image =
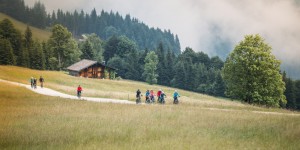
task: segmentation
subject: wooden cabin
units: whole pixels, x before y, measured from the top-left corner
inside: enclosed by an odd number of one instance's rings
[[[85,59],[82,60],[68,67],[67,70],[68,70],[70,75],[80,77],[94,78],[105,79],[114,79],[115,77],[115,69],[99,62]]]

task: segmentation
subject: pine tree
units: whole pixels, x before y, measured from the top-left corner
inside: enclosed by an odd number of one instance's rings
[[[287,101],[286,108],[289,109],[296,109],[296,88],[294,83],[292,79],[291,79],[286,76],[286,72],[284,70],[283,75],[283,80],[285,83],[285,89],[286,89],[284,93],[284,94],[286,97]]]
[[[175,87],[183,89],[185,88],[185,75],[186,77],[184,62],[180,61],[178,61],[178,62],[175,66],[174,72],[175,70],[175,75],[172,81],[171,80],[171,84],[174,88]]]
[[[158,57],[159,62],[157,67],[158,79],[157,77],[158,83],[158,84],[165,85],[169,84],[168,83],[168,80],[167,75],[166,68],[165,51],[163,47],[163,45],[164,44],[160,43],[157,50],[156,49],[156,53]]]
[[[221,71],[217,71],[213,88],[213,95],[223,97],[225,97],[225,85],[221,75]]]
[[[22,54],[21,48],[22,50],[22,36],[20,32],[21,31],[16,30],[12,23],[9,19],[4,19],[4,20],[0,22],[0,38],[7,39],[10,43],[13,50],[14,57],[16,61],[19,61],[20,58]],[[19,64],[21,63],[17,62],[15,63]]]
[[[16,63],[15,57],[14,56],[12,47],[10,43],[7,39],[1,39],[0,37],[0,64],[3,65],[15,65]]]
[[[174,71],[174,65],[176,56],[169,50],[166,56],[166,74],[167,72],[166,81],[166,85],[170,86],[171,85],[171,81],[174,77],[175,72]]]
[[[26,67],[30,67],[30,63],[29,50],[26,48],[22,48],[22,53],[20,57],[22,59],[19,60],[20,66]]]
[[[32,57],[30,65],[32,69],[44,70],[45,68],[45,58],[43,52],[42,46],[41,45],[38,41],[35,41],[34,40],[33,45],[31,49],[32,53]]]
[[[295,93],[296,103],[296,107],[299,111],[300,109],[300,80],[296,80],[295,83]]]
[[[95,56],[94,52],[93,51],[91,43],[87,40],[85,41],[84,41],[81,47],[82,55],[81,54],[81,59],[85,59],[94,60]]]

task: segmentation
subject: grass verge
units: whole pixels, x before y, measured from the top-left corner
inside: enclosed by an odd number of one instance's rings
[[[298,149],[300,146],[300,117],[296,116],[290,116],[259,114],[244,112],[227,112],[215,110],[206,110],[199,107],[187,105],[180,105],[176,106],[168,105],[164,106],[156,105],[127,105],[98,103],[74,100],[67,100],[55,97],[48,97],[36,94],[24,88],[4,83],[0,85],[0,149]]]

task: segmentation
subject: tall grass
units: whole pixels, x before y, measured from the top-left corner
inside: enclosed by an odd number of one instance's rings
[[[196,105],[167,105],[163,106],[159,105],[130,105],[98,103],[74,100],[66,100],[54,97],[48,97],[36,94],[24,88],[2,83],[0,86],[0,149],[295,149],[299,149],[300,145],[300,116],[294,116],[272,115],[250,113],[245,111],[235,112],[202,109]]]
[[[30,26],[30,28],[33,34],[32,33],[33,39],[37,39],[41,41],[47,41],[51,35],[51,32],[44,30],[34,27]],[[24,34],[25,31],[27,27],[27,25],[22,22],[19,21],[13,18],[2,13],[0,13],[0,21],[1,21],[6,18],[7,19],[9,19],[13,24],[15,28],[19,30]]]
[[[195,105],[198,107],[209,107],[230,109],[249,110],[258,110],[265,111],[265,108],[256,107],[238,102],[237,101],[227,100],[206,95],[173,88],[157,85],[150,85],[143,82],[139,82],[126,80],[108,80],[98,79],[82,78],[70,76],[67,72],[47,71],[33,70],[31,69],[13,66],[0,66],[0,79],[18,82],[26,84],[29,84],[30,77],[34,77],[39,78],[40,74],[44,77],[45,81],[45,86],[59,91],[65,93],[73,95],[77,94],[76,93],[76,89],[79,84],[83,87],[83,96],[98,97],[110,98],[119,99],[128,99],[134,101],[135,99],[135,90],[140,89],[143,93],[148,89],[152,89],[156,91],[160,89],[164,90],[167,96],[166,100],[167,104],[172,104],[172,95],[174,90],[178,90],[181,96],[180,99],[182,105]],[[266,111],[273,111],[288,112],[288,111],[276,109],[269,109]]]

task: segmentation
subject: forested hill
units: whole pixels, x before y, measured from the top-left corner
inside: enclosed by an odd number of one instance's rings
[[[158,44],[161,42],[165,48],[171,50],[176,54],[180,54],[180,44],[178,36],[173,34],[170,30],[162,30],[158,28],[151,28],[137,19],[131,17],[130,15],[122,16],[117,12],[106,12],[102,10],[100,13],[93,9],[90,14],[83,11],[65,12],[59,9],[51,14],[48,14],[44,5],[40,2],[35,3],[35,5],[31,8],[25,5],[24,0],[1,0],[0,7],[0,11],[17,19],[23,22],[36,27],[44,29],[51,26],[55,24],[61,24],[65,26],[72,32],[74,36],[79,36],[85,33],[96,33],[101,39],[105,40],[114,35],[124,35],[135,42],[141,50],[146,49],[156,49]]]

